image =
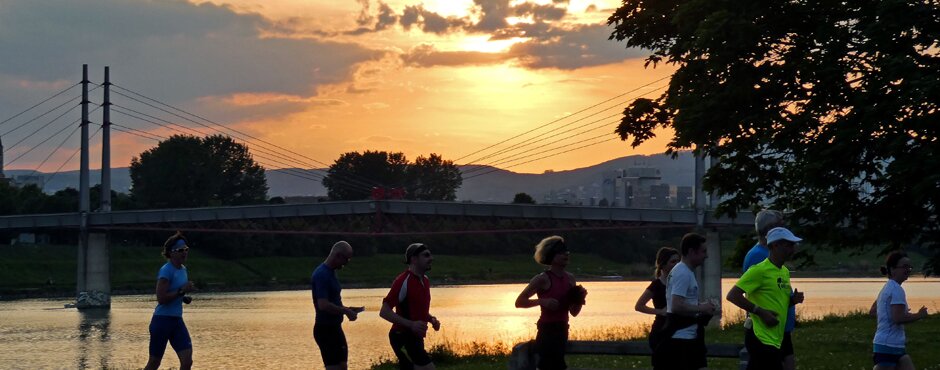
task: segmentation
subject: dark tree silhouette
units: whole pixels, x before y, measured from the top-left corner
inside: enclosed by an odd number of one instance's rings
[[[617,133],[634,147],[654,136],[654,130],[668,126],[676,132],[668,147],[669,153],[691,148],[721,161],[706,173],[705,188],[723,198],[717,212],[727,214],[763,205],[794,211],[790,219],[813,244],[839,248],[878,245],[886,250],[918,244],[937,249],[940,238],[940,133],[937,122],[940,117],[940,8],[935,1],[862,1],[756,2],[625,0],[607,21],[616,27],[610,38],[651,51],[646,66],[667,63],[677,67],[666,91],[657,99],[638,99],[626,108]],[[928,267],[940,267],[936,252]]]

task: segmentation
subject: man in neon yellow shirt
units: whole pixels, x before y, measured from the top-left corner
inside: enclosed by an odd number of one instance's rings
[[[783,264],[792,258],[798,242],[803,241],[786,228],[778,227],[767,232],[767,244],[770,250],[769,258],[749,268],[729,292],[726,299],[733,304],[751,313],[753,318],[753,331],[748,331],[744,342],[750,356],[747,369],[766,369],[775,370],[783,368],[783,353],[781,349],[785,328],[781,323],[786,321],[789,306],[803,302],[803,293],[794,291],[791,299],[791,291],[789,271]]]

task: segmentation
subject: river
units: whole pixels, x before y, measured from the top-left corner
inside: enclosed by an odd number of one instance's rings
[[[114,296],[111,310],[81,311],[64,307],[71,299],[34,299],[0,302],[0,369],[59,369],[140,368],[147,362],[148,326],[156,300],[152,295]],[[184,318],[193,338],[195,367],[215,369],[322,369],[318,351],[312,338],[313,310],[309,291],[274,291],[270,292],[194,293],[194,303],[184,307]],[[510,344],[534,337],[538,309],[516,309],[512,303],[525,285],[519,284],[449,286],[432,288],[432,313],[442,321],[442,331],[429,333],[428,344],[481,342]],[[589,291],[588,302],[580,316],[571,320],[572,336],[584,338],[610,329],[637,330],[639,325],[651,323],[652,317],[634,312],[632,306],[647,282],[583,282]],[[367,307],[357,321],[344,324],[350,348],[349,369],[364,369],[381,357],[393,357],[387,338],[389,324],[378,317],[378,310],[387,289],[345,289],[343,293],[345,305]],[[798,308],[798,316],[805,317],[867,309],[884,283],[884,279],[793,279],[793,287],[805,292],[806,302]],[[940,279],[913,278],[903,284],[914,310],[925,304],[932,313],[940,307]],[[175,355],[169,347],[162,368],[179,367]],[[725,316],[740,314],[740,310],[725,302],[723,309]],[[727,292],[735,280],[724,278],[722,285]]]

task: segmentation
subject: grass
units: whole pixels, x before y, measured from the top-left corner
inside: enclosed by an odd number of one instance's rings
[[[860,312],[841,315],[831,315],[801,322],[793,334],[794,348],[798,366],[800,370],[859,369],[872,369],[871,349],[875,326],[874,319]],[[506,369],[510,347],[501,344],[491,345],[476,343],[446,343],[431,349],[431,355],[438,369]],[[936,339],[940,334],[940,314],[934,314],[921,321],[906,326],[907,350],[918,369],[940,370],[940,352],[936,351]],[[641,368],[650,368],[649,358],[640,356],[567,356],[568,366],[574,368],[626,369]],[[617,328],[572,336],[582,340],[644,340],[647,326],[640,325],[633,328]],[[743,343],[743,332],[741,326],[741,316],[727,320],[722,328],[709,328],[706,332],[706,341],[710,343]],[[738,369],[738,359],[717,359],[709,358],[709,369]],[[389,359],[381,359],[371,367],[376,370],[390,370],[398,367]]]
[[[306,287],[313,269],[323,261],[324,256],[287,257],[281,256],[246,258],[232,260],[220,259],[192,249],[187,264],[191,279],[204,290],[256,290],[301,288]],[[71,246],[49,246],[21,245],[0,248],[0,294],[25,295],[43,295],[72,294],[75,288],[77,247]],[[431,275],[435,285],[470,283],[524,282],[543,269],[528,255],[489,255],[457,256],[437,254]],[[115,245],[111,250],[112,289],[117,292],[149,291],[153,288],[158,268],[164,261],[159,248],[119,246]],[[344,285],[349,288],[358,287],[385,286],[405,268],[399,255],[377,254],[370,256],[357,256],[339,273]],[[572,256],[576,263],[573,272],[583,279],[593,276],[615,275],[630,276],[646,279],[649,274],[648,267],[642,264],[626,264],[614,262],[595,255],[576,255]]]

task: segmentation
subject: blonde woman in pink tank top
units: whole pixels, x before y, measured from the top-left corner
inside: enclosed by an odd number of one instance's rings
[[[575,276],[565,270],[569,262],[570,254],[563,238],[559,236],[551,236],[542,240],[535,248],[535,261],[550,268],[535,276],[517,298],[515,304],[516,308],[527,308],[539,306],[541,314],[537,323],[536,349],[539,356],[538,369],[545,370],[562,370],[567,368],[564,357],[566,344],[568,339],[568,325],[569,315],[578,316],[584,304],[587,291],[581,286],[576,284]],[[534,294],[537,299],[532,299]]]

